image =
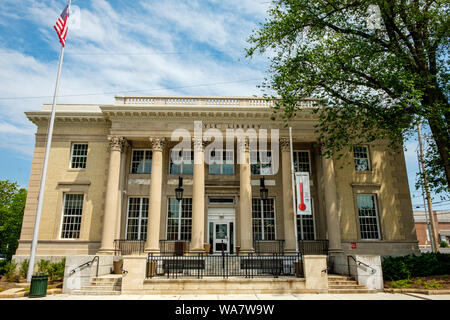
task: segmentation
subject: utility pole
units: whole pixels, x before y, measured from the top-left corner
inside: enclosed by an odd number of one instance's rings
[[[428,234],[430,238],[431,246],[433,253],[435,246],[434,242],[434,238],[432,235],[432,231],[428,214],[427,215],[428,210],[426,200],[425,192],[424,187],[422,182],[421,184],[422,196],[424,204],[425,217],[426,221]],[[417,150],[417,156],[419,172],[421,177],[423,172],[421,163],[419,150]]]
[[[431,200],[430,194],[427,174],[426,169],[424,155],[421,132],[420,123],[419,121],[417,125],[418,131],[418,137],[419,145],[420,159],[422,170],[422,174],[423,182],[425,189],[426,196],[428,207],[428,211],[430,222],[431,227],[432,249],[433,252],[438,252],[438,243],[435,230],[435,225],[433,217],[432,205]]]

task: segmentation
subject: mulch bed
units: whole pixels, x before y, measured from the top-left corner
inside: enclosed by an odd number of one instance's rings
[[[441,275],[439,276],[417,277],[406,280],[394,281],[390,281],[384,280],[384,287],[387,289],[415,289],[438,290],[450,290],[450,275]]]

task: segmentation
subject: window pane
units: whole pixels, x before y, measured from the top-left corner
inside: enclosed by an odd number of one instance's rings
[[[78,239],[80,236],[81,220],[82,216],[83,202],[84,194],[64,194],[64,202],[63,217],[61,233],[61,238],[66,239]]]
[[[379,239],[378,223],[377,218],[378,220],[374,195],[357,195],[357,200],[359,216],[361,236],[361,239]]]
[[[309,152],[307,151],[296,151],[293,153],[294,163],[294,170],[297,172],[310,172],[310,163]]]
[[[275,231],[275,220],[274,199],[261,200],[260,198],[252,198],[252,214],[253,240],[275,240],[276,236]]]
[[[87,156],[88,144],[73,144],[72,147],[71,164],[71,168],[86,168],[86,162]]]
[[[358,171],[366,171],[370,170],[369,163],[368,152],[368,148],[363,146],[359,146],[354,148],[354,152],[355,170]]]

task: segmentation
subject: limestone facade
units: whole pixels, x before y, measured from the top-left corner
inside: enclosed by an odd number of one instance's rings
[[[231,235],[228,224],[228,248],[238,249],[242,252],[252,251],[255,227],[252,205],[260,196],[260,174],[252,174],[248,148],[244,143],[234,142],[234,161],[232,174],[211,174],[209,165],[202,161],[207,156],[204,144],[191,140],[194,157],[193,172],[186,174],[172,174],[170,167],[170,150],[180,141],[171,139],[174,130],[183,128],[194,136],[194,121],[201,121],[202,131],[217,130],[225,134],[226,130],[267,129],[270,139],[270,130],[278,129],[280,140],[279,155],[279,168],[276,174],[264,176],[270,199],[273,199],[273,239],[285,240],[286,250],[295,250],[295,239],[303,237],[294,230],[290,154],[287,142],[290,133],[282,121],[272,120],[271,102],[261,98],[219,97],[154,97],[116,96],[113,105],[58,105],[39,235],[38,256],[52,256],[113,254],[115,239],[126,239],[128,234],[130,198],[148,198],[148,216],[146,228],[145,253],[159,251],[160,240],[168,239],[168,214],[179,176],[183,178],[184,197],[192,200],[190,231],[191,250],[203,250],[203,244],[210,242],[212,216],[218,213],[219,218],[224,216],[221,208],[234,224]],[[356,172],[353,155],[350,151],[347,160],[326,159],[322,157],[314,130],[315,116],[306,108],[291,121],[294,151],[302,151],[309,156],[311,195],[313,206],[312,239],[329,239],[330,252],[353,254],[374,254],[379,255],[408,254],[418,249],[403,151],[391,152],[383,142],[368,146],[370,170]],[[44,105],[40,112],[26,112],[27,118],[37,126],[35,146],[21,236],[16,254],[17,259],[29,255],[41,176],[50,105]],[[373,195],[376,206],[378,239],[362,240],[357,195]],[[75,238],[62,238],[65,197],[69,194],[83,194],[79,232]],[[151,173],[131,173],[133,150],[151,150]],[[73,144],[87,144],[86,168],[71,168]],[[223,203],[211,201],[219,198],[233,199]],[[237,156],[242,156],[243,163],[237,164]],[[306,100],[304,106],[309,107],[313,100]]]

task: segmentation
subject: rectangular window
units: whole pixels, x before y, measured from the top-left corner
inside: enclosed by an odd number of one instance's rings
[[[152,151],[150,150],[133,150],[132,152],[131,169],[131,173],[134,174],[150,174],[151,172],[152,156]]]
[[[272,169],[272,156],[270,151],[252,151],[251,153],[250,151],[251,167],[251,174],[254,175],[271,175],[273,174]],[[252,162],[256,162],[254,163],[252,165]]]
[[[130,197],[128,200],[128,211],[126,229],[126,240],[146,240],[147,234],[148,215],[148,211],[149,199],[142,197]]]
[[[78,144],[72,144],[71,157],[71,168],[79,168],[83,169],[86,168],[88,146],[88,144],[80,144],[76,143]]]
[[[217,151],[221,153],[221,157],[219,156],[216,157],[217,154],[215,150],[213,150],[210,155],[209,162],[209,174],[222,175],[230,175],[234,174],[234,151]]]
[[[176,200],[176,198],[169,198],[168,208],[167,223],[167,240],[184,240],[189,241],[191,240],[192,220],[192,198],[184,198],[180,201]]]
[[[296,172],[307,172],[311,173],[310,158],[310,152],[308,151],[295,151],[293,152],[294,170]]]
[[[357,201],[359,218],[361,237],[361,239],[370,240],[376,240],[380,239],[378,223],[378,215],[376,203],[376,199],[375,195],[357,195]]]
[[[82,216],[84,194],[64,194],[63,205],[63,212],[61,232],[61,239],[79,239],[80,237],[81,222]]]
[[[170,158],[169,174],[193,174],[193,170],[194,154],[192,150],[180,150],[178,155],[180,160],[177,162],[173,160],[172,153],[174,151],[171,151]]]
[[[275,216],[274,199],[272,198],[265,200],[258,198],[252,198],[252,216],[253,236],[253,240],[276,240],[275,227]]]
[[[354,152],[355,170],[358,171],[370,171],[370,167],[369,154],[368,147],[364,146],[359,146],[354,148]]]
[[[298,239],[301,240],[315,240],[315,235],[314,214],[314,206],[312,205],[311,210],[312,208],[312,214],[310,215],[296,215],[297,217],[297,231]],[[311,204],[313,204],[313,200],[312,198],[311,200]]]

